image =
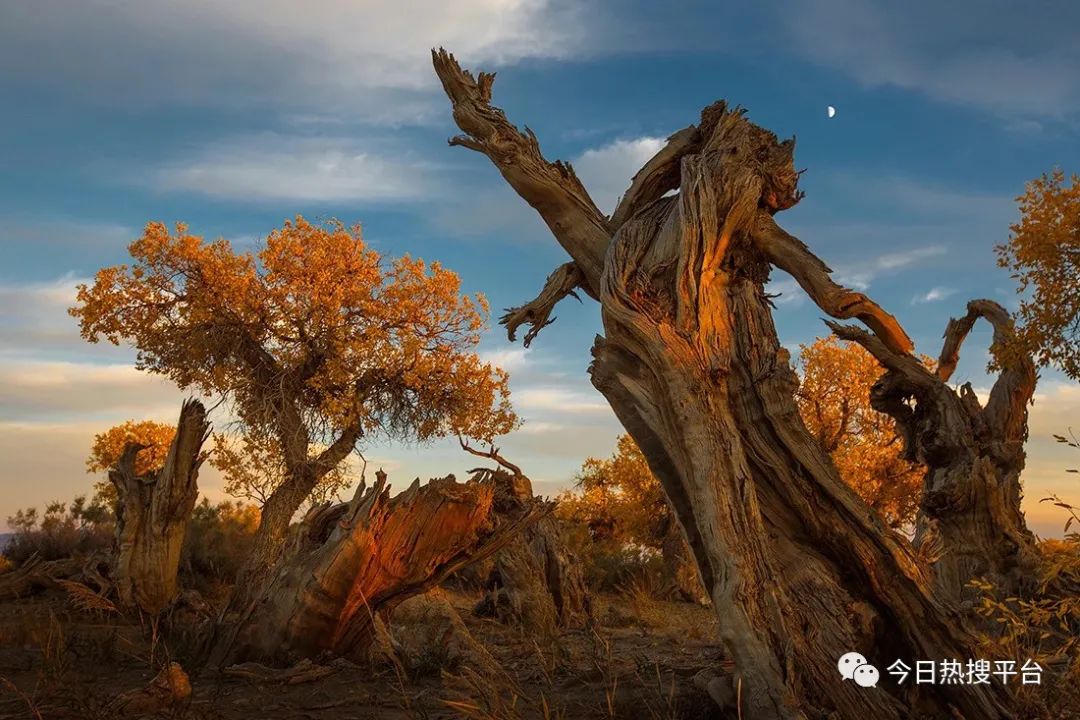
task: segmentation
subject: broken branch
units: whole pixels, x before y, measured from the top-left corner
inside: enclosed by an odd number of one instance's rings
[[[527,127],[524,133],[508,121],[502,110],[490,104],[494,74],[480,72],[476,78],[460,66],[452,54],[441,48],[432,52],[434,68],[453,107],[453,118],[464,134],[450,139],[450,145],[466,147],[486,155],[495,165],[512,188],[541,215],[555,237],[580,267],[589,287],[598,287],[610,234],[607,220],[600,212],[569,164],[560,161],[550,162],[543,157],[536,136]]]
[[[536,298],[521,306],[507,309],[498,322],[506,327],[509,340],[515,342],[517,329],[524,324],[529,324],[530,328],[522,342],[527,349],[541,329],[553,323],[556,318],[549,317],[556,304],[567,296],[572,296],[580,302],[581,298],[575,291],[584,281],[581,271],[573,261],[557,267],[547,278],[543,288]]]

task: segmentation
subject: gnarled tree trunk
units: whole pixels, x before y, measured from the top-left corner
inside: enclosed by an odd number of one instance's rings
[[[567,547],[557,520],[549,514],[526,529],[506,547],[497,553],[487,583],[486,594],[473,610],[477,615],[511,620],[535,630],[551,632],[557,629],[586,625],[591,616],[591,603],[579,560]],[[530,480],[514,465],[500,461],[509,469],[472,471],[495,486],[495,506],[505,512],[516,512],[534,502]]]
[[[183,404],[176,432],[163,467],[155,476],[138,476],[135,472],[135,459],[144,446],[132,443],[127,445],[117,465],[108,474],[118,493],[116,530],[117,552],[115,579],[118,596],[122,604],[155,615],[165,608],[177,594],[177,573],[184,539],[198,493],[197,485],[198,471],[203,461],[202,446],[208,436],[209,427],[204,406],[198,400],[190,399]]]
[[[1024,595],[1037,580],[1038,549],[1021,510],[1020,474],[1025,462],[1024,444],[1027,438],[1027,407],[1035,390],[1036,376],[1033,360],[1015,351],[1013,322],[1003,307],[989,300],[970,301],[965,317],[949,321],[936,375],[908,355],[895,353],[860,328],[831,324],[840,337],[859,342],[880,360],[887,373],[873,387],[871,399],[874,408],[895,418],[904,440],[907,459],[927,465],[914,542],[931,565],[936,586],[944,595],[959,600],[973,593],[967,583],[983,576],[1006,595]],[[960,345],[980,316],[994,326],[994,353],[1002,367],[984,409],[968,383],[955,392],[947,383],[957,364]]]
[[[773,265],[789,271],[822,309],[836,317],[862,319],[895,353],[909,353],[912,343],[894,319],[866,297],[833,284],[826,266],[773,221],[773,214],[798,202],[792,142],[782,142],[721,102],[704,109],[700,124],[682,130],[639,172],[611,218],[601,215],[569,166],[544,160],[534,135],[520,133],[490,101],[493,75],[465,73],[448,53],[436,51],[435,66],[464,134],[450,142],[487,154],[513,188],[538,211],[576,266],[581,289],[600,301],[605,332],[593,345],[592,380],[640,447],[672,503],[720,619],[721,637],[737,668],[741,713],[756,720],[809,717],[872,718],[941,717],[1010,718],[1003,690],[993,687],[896,686],[886,675],[875,689],[842,680],[836,665],[839,655],[857,649],[882,671],[895,660],[970,658],[973,639],[957,613],[941,601],[907,543],[893,532],[840,479],[829,458],[804,428],[794,400],[797,379],[777,338],[764,285]],[[510,331],[521,316],[534,326],[546,323],[556,292],[549,287],[529,314],[519,309],[508,314]],[[567,272],[552,275],[559,284]]]
[[[211,664],[251,661],[285,664],[327,652],[364,659],[373,636],[373,624],[376,613],[386,613],[409,597],[432,588],[458,568],[496,552],[514,538],[516,534],[551,510],[548,503],[534,501],[502,514],[493,506],[494,486],[489,482],[457,483],[453,476],[433,480],[421,487],[418,480],[406,491],[391,499],[385,473],[379,472],[374,488],[359,487],[350,503],[318,506],[309,511],[292,542],[275,565],[266,583],[254,593],[255,599],[219,638]]]

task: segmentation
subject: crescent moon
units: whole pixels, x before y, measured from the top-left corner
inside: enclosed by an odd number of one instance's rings
[[[831,106],[827,106],[827,116],[828,118],[832,118],[836,115],[836,111],[835,107]]]

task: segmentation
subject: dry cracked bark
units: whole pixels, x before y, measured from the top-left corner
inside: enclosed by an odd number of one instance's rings
[[[453,106],[453,118],[465,134],[450,142],[486,154],[517,193],[537,210],[582,275],[581,287],[600,302],[605,334],[594,342],[591,378],[644,453],[675,509],[721,623],[721,640],[735,662],[743,715],[757,719],[818,717],[863,718],[941,717],[1010,718],[1001,688],[881,685],[870,691],[842,681],[836,668],[837,656],[856,648],[882,669],[893,661],[969,657],[974,642],[957,611],[943,601],[907,542],[893,533],[840,479],[831,462],[802,424],[793,398],[797,381],[775,331],[764,286],[773,265],[789,271],[828,314],[863,321],[885,347],[907,354],[912,344],[896,320],[864,295],[838,286],[810,249],[778,226],[772,215],[799,202],[792,141],[783,142],[720,101],[704,109],[699,124],[677,132],[639,174],[611,219],[600,214],[568,164],[546,161],[532,132],[520,132],[491,101],[493,75],[464,72],[448,52],[433,51],[434,67]]]
[[[280,667],[327,652],[346,657],[366,658],[373,635],[376,615],[387,613],[404,600],[429,589],[466,564],[488,557],[509,543],[518,533],[551,511],[550,504],[535,500],[502,513],[494,504],[495,485],[482,479],[459,483],[451,476],[432,480],[422,487],[417,479],[405,492],[391,498],[385,474],[380,471],[373,488],[359,487],[351,501],[335,505],[323,504],[308,512],[293,539],[254,598],[238,615],[226,618],[227,626],[219,636],[209,662],[217,666],[252,660]]]
[[[118,597],[124,606],[155,615],[165,609],[178,594],[177,574],[184,538],[198,494],[197,484],[198,472],[204,458],[202,446],[210,433],[204,406],[198,400],[188,399],[182,406],[176,434],[171,445],[163,468],[152,476],[138,476],[135,472],[136,457],[144,447],[134,443],[128,444],[116,466],[108,474],[118,493],[116,533],[117,540],[115,580]]]

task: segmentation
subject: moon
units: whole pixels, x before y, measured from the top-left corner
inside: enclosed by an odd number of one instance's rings
[[[835,107],[831,106],[827,106],[827,116],[828,118],[832,118],[836,115],[836,111]]]

